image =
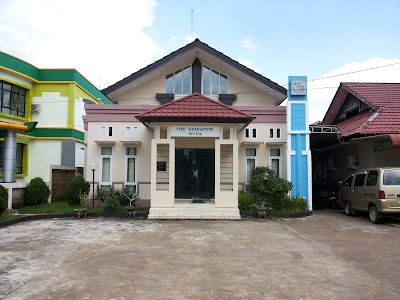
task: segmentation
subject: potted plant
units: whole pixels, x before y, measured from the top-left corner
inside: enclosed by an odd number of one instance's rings
[[[79,192],[80,206],[74,209],[75,215],[75,217],[79,218],[83,218],[87,216],[87,204],[88,194],[84,192],[82,193],[81,191]]]
[[[123,192],[121,192],[121,195],[125,197],[129,200],[129,206],[126,207],[127,211],[127,216],[131,218],[135,216],[136,214],[135,207],[135,203],[138,198],[139,200],[139,196],[136,194],[135,193],[131,194]]]
[[[258,198],[254,204],[251,205],[256,208],[257,212],[258,218],[266,218],[268,212],[272,211],[272,208],[270,204],[266,198]]]

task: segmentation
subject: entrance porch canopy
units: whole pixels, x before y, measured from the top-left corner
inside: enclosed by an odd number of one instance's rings
[[[167,103],[153,109],[147,111],[136,116],[137,119],[147,126],[152,122],[182,122],[205,123],[245,123],[244,128],[255,119],[255,117],[229,106],[197,93],[195,93]]]

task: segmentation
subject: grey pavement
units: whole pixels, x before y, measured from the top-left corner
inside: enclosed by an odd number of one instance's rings
[[[64,219],[33,221],[0,228],[0,299],[327,299],[400,299],[399,253],[400,237],[400,228],[389,224],[375,225],[363,218],[346,217],[342,212],[317,211],[313,216],[295,219],[224,221],[169,221],[93,219]]]

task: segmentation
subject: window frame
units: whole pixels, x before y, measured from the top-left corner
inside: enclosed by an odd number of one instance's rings
[[[113,127],[111,126],[100,126],[100,137],[112,137],[113,135]],[[111,132],[111,136],[110,134]]]
[[[244,131],[244,138],[247,139],[257,139],[257,134],[258,136],[257,129],[256,127],[246,127]]]
[[[229,76],[214,69],[205,65],[202,65],[201,74],[201,85],[202,89],[201,91],[202,95],[211,95],[228,94],[229,92]],[[209,84],[208,89],[209,87],[209,93],[205,93],[204,90],[205,84],[206,86],[204,75],[204,68],[206,68],[209,72],[210,73]],[[214,73],[218,75],[218,93],[214,93],[213,90],[214,86],[213,85],[212,74]],[[221,92],[221,77],[225,79],[226,81],[226,91]]]
[[[187,95],[192,93],[192,67],[193,66],[189,65],[184,67],[167,74],[165,77],[165,92],[168,93],[180,95]],[[185,80],[184,71],[186,70],[189,69],[189,75],[190,73],[189,80],[189,92],[185,94]],[[180,86],[182,93],[177,93],[176,88],[177,83],[178,85],[178,77],[179,73],[181,78],[179,79],[180,83]],[[168,79],[172,78],[172,90],[169,90]]]
[[[27,110],[26,108],[29,89],[27,89],[18,85],[2,80],[0,80],[0,109],[1,113],[16,117],[24,118],[26,116]],[[9,92],[9,98],[8,107],[3,105],[5,91]],[[13,109],[13,103],[15,108],[15,97],[17,97],[19,106],[16,109]],[[4,87],[5,84],[11,87],[9,89]],[[21,104],[21,99],[23,100]],[[14,111],[16,113],[11,113]]]
[[[281,178],[282,176],[282,147],[273,147],[269,148],[269,165],[271,169],[271,170],[276,171],[272,169],[272,161],[274,160],[278,160],[279,165],[278,170],[279,173],[277,174],[276,175]],[[271,150],[274,149],[279,149],[279,156],[271,155]]]
[[[100,166],[99,183],[100,187],[104,186],[108,186],[112,187],[112,176],[113,158],[112,160],[113,152],[114,152],[113,147],[107,146],[105,147],[100,147]],[[104,158],[109,158],[110,160],[110,169],[109,173],[110,181],[108,182],[103,180],[103,159],[106,159]],[[102,154],[102,149],[104,148],[110,148],[111,150],[111,154]]]
[[[125,137],[138,137],[138,126],[126,126],[125,129]],[[129,135],[127,131],[127,130],[129,129]]]
[[[257,167],[257,148],[255,147],[246,147],[245,150],[245,185],[247,186],[249,185],[250,177],[249,171],[247,165],[248,160],[254,160],[254,167]],[[247,151],[248,149],[252,149],[255,150],[255,155],[247,155]]]
[[[137,178],[138,170],[137,172],[138,162],[138,148],[136,147],[125,147],[125,152],[124,175],[124,185],[125,187],[130,186],[128,187],[132,186],[134,187],[134,191],[136,194],[137,190]],[[133,182],[128,181],[128,159],[130,158],[134,158],[135,160],[135,170],[134,175],[135,181]],[[137,154],[129,154],[128,156],[127,152],[128,148],[132,148],[136,149],[135,152]]]

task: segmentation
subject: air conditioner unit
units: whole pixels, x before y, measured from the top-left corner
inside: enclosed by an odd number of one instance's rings
[[[358,166],[357,156],[355,155],[347,155],[349,156],[345,156],[345,167],[354,167]]]
[[[41,108],[40,104],[32,104],[31,107],[31,112],[35,112],[40,113],[41,109]]]

